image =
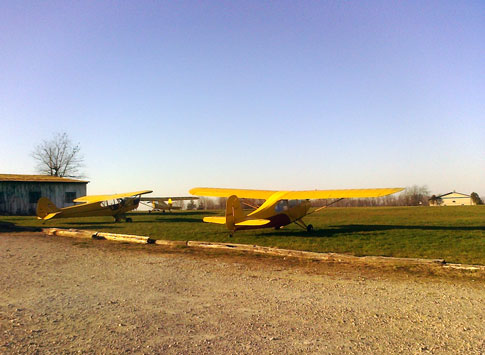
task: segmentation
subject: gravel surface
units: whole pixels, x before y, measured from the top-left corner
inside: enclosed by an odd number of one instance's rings
[[[469,278],[451,278],[413,275],[400,270],[392,274],[353,268],[345,265],[305,262],[263,257],[204,252],[173,251],[152,245],[136,246],[103,241],[48,237],[40,233],[0,233],[0,353],[162,353],[166,354],[313,353],[446,353],[485,354],[485,282]]]

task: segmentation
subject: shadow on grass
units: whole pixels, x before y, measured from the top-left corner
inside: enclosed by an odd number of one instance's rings
[[[219,211],[189,211],[179,212],[173,211],[171,212],[150,212],[152,213],[144,212],[130,212],[129,215],[132,216],[181,216],[179,217],[188,216],[204,216],[217,214],[221,214],[221,212]]]
[[[448,226],[410,225],[367,225],[353,224],[351,225],[343,226],[343,228],[348,228],[351,230],[357,229],[360,231],[369,231],[392,230],[422,230],[445,231],[485,231],[485,226]],[[339,227],[337,226],[330,226],[333,227]]]
[[[3,232],[35,232],[42,231],[42,228],[38,227],[31,227],[19,226],[13,223],[9,222],[0,222],[0,233]]]
[[[258,236],[302,237],[335,237],[341,234],[346,234],[368,232],[373,232],[395,230],[412,230],[435,231],[485,231],[485,226],[444,226],[402,225],[372,225],[350,224],[352,225],[334,226],[329,226],[329,229],[315,229],[313,232],[309,233],[303,230],[294,229],[286,230],[285,229],[269,232],[268,231],[259,233]]]
[[[203,218],[192,218],[174,217],[171,217],[167,218],[157,218],[156,221],[163,222],[167,222],[186,223],[199,223],[203,222],[202,219]],[[154,222],[152,221],[145,221],[148,222]]]

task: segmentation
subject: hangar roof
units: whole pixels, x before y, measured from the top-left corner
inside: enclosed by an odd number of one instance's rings
[[[472,196],[467,194],[461,193],[454,191],[452,192],[451,192],[437,196],[437,198],[449,197],[448,196],[448,195],[452,195],[454,196],[449,196],[450,198],[461,197],[466,197],[468,198]]]
[[[12,174],[0,174],[0,182],[4,181],[15,182],[53,182],[76,183],[88,183],[89,181],[60,177],[44,175],[34,175]]]

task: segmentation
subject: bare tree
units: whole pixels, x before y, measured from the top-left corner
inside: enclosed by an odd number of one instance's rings
[[[187,210],[194,210],[196,208],[196,204],[195,204],[194,200],[190,200],[190,201],[187,205]]]
[[[475,192],[472,192],[471,197],[472,201],[477,205],[483,205],[483,202],[479,195]]]
[[[56,133],[51,140],[45,140],[40,144],[35,147],[32,153],[32,157],[37,161],[37,166],[36,168],[39,173],[46,175],[64,177],[81,177],[79,170],[83,165],[84,159],[80,153],[80,148],[79,144],[73,144],[72,142],[66,133]]]
[[[420,186],[415,185],[406,188],[403,194],[403,197],[405,201],[405,205],[410,206],[427,205],[428,203],[429,190],[426,185]]]

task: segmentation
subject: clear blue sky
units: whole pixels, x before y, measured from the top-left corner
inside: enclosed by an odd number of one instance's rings
[[[1,1],[0,10],[0,173],[34,173],[33,147],[56,132],[64,132],[81,145],[90,194],[152,189],[159,195],[184,195],[193,186],[287,189],[319,189],[427,185],[433,194],[456,191],[485,195],[485,1],[321,1],[164,1]]]

